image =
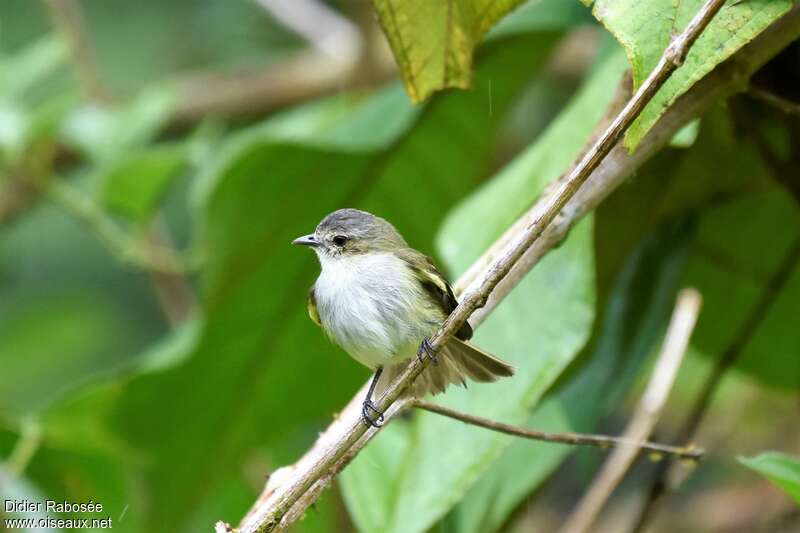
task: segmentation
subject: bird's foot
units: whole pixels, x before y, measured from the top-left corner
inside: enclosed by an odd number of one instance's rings
[[[436,365],[438,364],[438,360],[435,354],[432,346],[429,339],[426,336],[422,341],[419,348],[417,353],[417,357],[420,362],[424,362],[425,358],[430,358],[433,364]]]
[[[363,401],[361,415],[362,421],[369,427],[373,427],[377,428],[381,427],[384,421],[384,413],[378,410],[376,405],[369,399]],[[373,413],[378,416],[373,418]]]

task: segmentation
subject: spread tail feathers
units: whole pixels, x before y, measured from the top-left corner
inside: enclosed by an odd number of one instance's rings
[[[437,363],[429,365],[417,378],[410,388],[411,394],[416,397],[421,397],[428,393],[437,394],[443,392],[450,383],[465,384],[468,379],[477,382],[492,382],[503,377],[511,377],[514,373],[514,367],[494,356],[465,341],[455,338],[451,338],[437,356]],[[407,362],[386,367],[377,389],[382,392],[403,370],[407,366]]]

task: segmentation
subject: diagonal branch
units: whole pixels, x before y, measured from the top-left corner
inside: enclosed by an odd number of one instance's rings
[[[666,402],[689,344],[689,340],[696,324],[702,301],[700,294],[694,289],[684,289],[680,293],[657,361],[648,384],[631,419],[622,435],[627,441],[640,442],[649,436],[656,424]],[[588,531],[593,521],[635,460],[640,450],[634,443],[616,448],[603,465],[594,481],[569,517],[560,529],[561,533],[582,533]]]
[[[498,258],[491,262],[482,275],[467,290],[461,302],[430,340],[433,354],[437,353],[444,344],[463,324],[475,310],[485,306],[493,290],[512,270],[518,262],[540,238],[581,186],[620,140],[625,131],[672,73],[682,62],[693,43],[724,4],[724,0],[708,0],[682,33],[668,46],[658,64],[636,93],[565,179],[556,183],[555,191],[535,206],[536,216],[508,244]],[[356,443],[363,440],[368,430],[354,411],[356,400],[350,404],[342,417],[334,423],[342,427],[337,434],[328,430],[322,437],[328,444],[321,447],[315,446],[311,449],[319,451],[315,454],[306,454],[289,480],[261,499],[246,517],[240,529],[244,532],[265,532],[288,526],[292,519],[300,515],[313,500],[304,499],[301,506],[295,505],[310,490],[315,495],[320,489],[313,488],[333,470],[350,454],[357,453]],[[409,385],[426,367],[431,358],[413,359],[405,370],[377,402],[377,410],[387,411]],[[564,217],[572,218],[568,211]]]

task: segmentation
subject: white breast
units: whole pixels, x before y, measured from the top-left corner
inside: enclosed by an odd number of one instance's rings
[[[372,254],[349,257],[329,258],[321,254],[320,259],[322,271],[315,285],[315,294],[318,311],[322,325],[328,335],[358,361],[372,368],[407,359],[413,356],[420,341],[437,327],[444,317],[438,316],[421,316],[431,312],[419,312],[430,307],[423,304],[425,296],[420,285],[414,278],[406,263],[392,254]]]

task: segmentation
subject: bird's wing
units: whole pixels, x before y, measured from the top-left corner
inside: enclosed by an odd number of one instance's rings
[[[451,287],[444,276],[438,271],[431,258],[412,248],[402,248],[396,254],[409,265],[425,290],[441,308],[447,316],[455,309],[458,304]],[[472,337],[472,329],[466,321],[455,336],[463,341]]]
[[[307,310],[310,318],[319,326],[321,326],[321,321],[317,309],[315,294],[314,289],[316,287],[312,286],[309,291],[307,301]]]

